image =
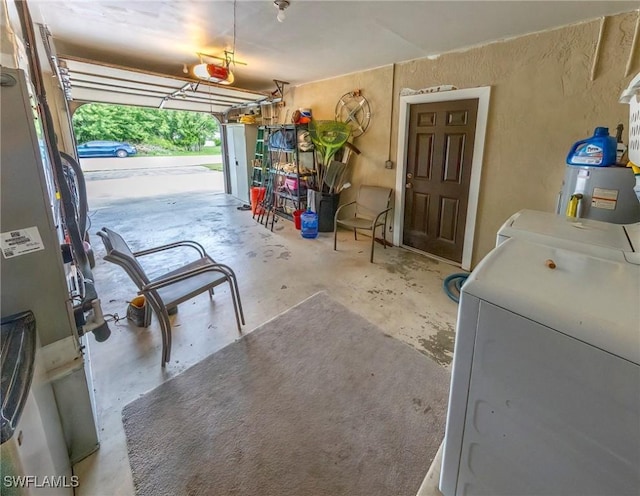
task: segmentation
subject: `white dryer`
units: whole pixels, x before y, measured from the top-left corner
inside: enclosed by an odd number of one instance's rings
[[[513,229],[497,247],[478,265],[462,288],[440,486],[443,495],[535,495],[640,494],[640,307],[640,267],[626,258],[635,256],[621,228],[611,233],[560,227],[561,235],[554,235],[554,224],[542,221],[539,232]],[[525,221],[534,223],[542,219],[531,213]],[[582,234],[602,241],[592,245]]]

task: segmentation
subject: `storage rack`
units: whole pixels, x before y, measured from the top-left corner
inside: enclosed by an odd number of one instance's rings
[[[261,204],[261,213],[257,215],[259,221],[272,230],[278,217],[292,220],[294,210],[305,210],[307,203],[307,193],[308,179],[312,179],[315,174],[315,154],[313,150],[303,151],[298,147],[300,133],[307,131],[307,125],[291,125],[265,126],[265,162],[268,166],[268,177],[265,184],[266,190],[265,198]],[[279,132],[293,132],[293,142],[286,147],[278,148],[271,145],[270,137]],[[287,168],[283,168],[283,164],[289,164]]]

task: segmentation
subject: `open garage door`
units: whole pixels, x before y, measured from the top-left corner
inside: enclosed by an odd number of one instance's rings
[[[171,77],[139,71],[128,68],[102,64],[69,56],[58,56],[57,61],[61,79],[65,87],[67,99],[79,103],[93,102],[140,106],[178,110],[197,111],[215,114],[222,114],[233,108],[268,101],[268,96],[262,93],[183,78]]]

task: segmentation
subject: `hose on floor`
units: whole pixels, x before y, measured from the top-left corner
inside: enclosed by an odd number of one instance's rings
[[[461,288],[467,279],[469,275],[468,273],[455,273],[446,277],[443,282],[443,288],[448,297],[455,302],[459,304],[460,294]]]

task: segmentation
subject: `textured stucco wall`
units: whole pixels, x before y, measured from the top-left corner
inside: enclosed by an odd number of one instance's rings
[[[473,266],[494,247],[496,230],[508,216],[523,208],[554,211],[564,172],[565,157],[572,143],[591,134],[596,126],[608,126],[613,133],[618,122],[628,123],[628,107],[617,101],[622,90],[640,69],[640,60],[633,60],[631,76],[624,76],[638,13],[633,12],[607,18],[594,82],[590,77],[600,25],[599,20],[495,43],[461,52],[444,54],[435,59],[421,59],[292,88],[286,98],[289,108],[312,107],[315,119],[332,118],[336,102],[343,93],[360,87],[372,104],[371,128],[355,142],[364,152],[354,164],[353,185],[363,182],[394,187],[396,171],[383,169],[391,143],[391,159],[395,162],[397,151],[399,90],[406,87],[416,89],[450,83],[459,88],[491,86],[492,90],[483,164],[473,260]]]
[[[361,151],[360,156],[352,155],[350,162],[350,181],[354,184],[392,185],[395,180],[395,170],[384,169],[384,165],[390,154],[390,136],[392,104],[394,100],[392,91],[393,73],[392,65],[371,70],[347,75],[292,88],[285,92],[286,107],[281,110],[281,116],[289,116],[296,108],[312,108],[314,119],[323,120],[333,120],[335,116],[335,108],[341,96],[356,89],[360,89],[369,102],[371,109],[371,118],[370,125],[365,133],[352,141]],[[355,194],[356,188],[345,190],[341,196],[341,204],[350,201]],[[391,153],[395,155],[395,149]]]

